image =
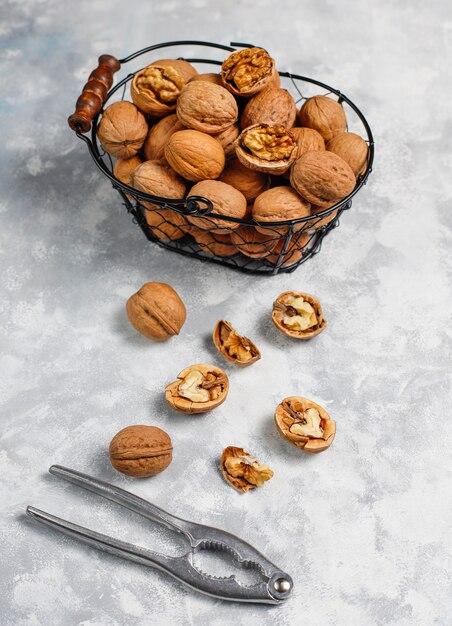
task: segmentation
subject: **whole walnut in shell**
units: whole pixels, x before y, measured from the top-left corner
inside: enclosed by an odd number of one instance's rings
[[[240,134],[240,129],[238,123],[235,123],[230,126],[220,133],[214,135],[215,139],[220,143],[223,148],[225,155],[226,159],[230,159],[236,156],[235,143]]]
[[[128,299],[126,307],[128,319],[138,332],[151,339],[161,341],[168,340],[171,336],[178,335],[186,319],[186,307],[177,292],[168,284],[157,282],[147,282],[139,290]]]
[[[225,163],[225,153],[219,141],[210,135],[190,129],[175,132],[170,138],[165,147],[165,157],[171,167],[179,174],[188,180],[195,182],[208,179],[215,179],[219,177],[223,170]]]
[[[231,238],[229,234],[224,234],[212,233],[201,229],[193,225],[189,225],[189,229],[185,229],[189,234],[193,236],[197,244],[203,252],[208,252],[214,255],[228,257],[237,254],[237,249],[231,241]]]
[[[326,208],[337,202],[352,192],[356,183],[355,176],[349,165],[337,155],[331,152],[312,151],[306,153],[296,160],[291,170],[290,181],[295,190],[308,201],[317,206]]]
[[[298,147],[297,158],[310,151],[325,151],[325,142],[322,136],[316,130],[305,127],[290,128],[289,133],[296,143]]]
[[[299,118],[301,126],[308,127],[318,131],[326,142],[339,133],[346,131],[347,125],[346,115],[342,106],[336,101],[326,96],[319,95],[307,99],[301,108],[299,114]]]
[[[137,155],[133,156],[128,159],[118,159],[115,164],[114,169],[114,173],[115,177],[128,186],[132,186],[131,181],[133,173],[138,166],[142,163],[142,159]]]
[[[163,210],[152,209],[147,207],[145,211],[145,219],[152,232],[158,239],[169,240],[177,240],[182,238],[186,235],[184,228],[186,224],[186,221],[184,216],[176,211],[169,209],[161,209]]]
[[[286,397],[278,406],[275,413],[275,424],[280,435],[285,439],[297,447],[311,453],[318,453],[329,448],[333,441],[336,433],[336,424],[329,416],[325,409],[313,401],[303,397]]]
[[[248,203],[252,202],[264,191],[269,188],[270,182],[269,176],[261,172],[247,168],[236,158],[230,160],[226,165],[221,175],[219,180],[232,186],[241,192],[245,197]]]
[[[132,186],[138,190],[154,196],[173,199],[181,199],[185,197],[186,186],[182,178],[165,163],[150,160],[144,162],[135,169],[132,175]],[[152,203],[142,202],[146,206],[156,207]]]
[[[276,175],[282,174],[287,171],[295,159],[297,152],[297,146],[295,142],[284,127],[280,126],[273,126],[266,124],[257,124],[244,129],[236,141],[236,154],[238,159],[247,167],[254,170]]]
[[[104,111],[97,131],[97,135],[105,151],[111,155],[119,159],[128,159],[135,155],[141,148],[146,138],[148,131],[148,125],[144,116],[133,103],[122,101],[109,105]]]
[[[328,212],[323,217],[318,215],[323,213],[336,204],[336,201],[325,207],[318,207],[314,205],[311,205],[311,212],[312,220],[309,220],[308,225],[310,229],[316,230],[321,228],[327,225],[335,219],[338,214],[339,209],[332,211]]]
[[[333,152],[344,160],[351,168],[356,176],[365,172],[367,166],[368,154],[368,146],[364,139],[355,133],[345,132],[334,136],[327,144],[327,150]]]
[[[251,258],[263,258],[269,256],[279,241],[279,236],[270,230],[265,233],[258,231],[254,226],[244,226],[231,233],[231,241],[236,247],[239,252]]]
[[[109,447],[110,461],[114,468],[125,475],[137,477],[147,477],[155,475],[165,470],[170,464],[172,460],[172,443],[168,434],[157,426],[133,425],[123,429],[114,436]]]
[[[223,87],[210,82],[200,81],[192,81],[183,88],[177,102],[176,112],[179,120],[186,127],[210,134],[215,135],[225,130],[238,120],[238,109],[236,101],[232,94]]]
[[[295,190],[288,186],[278,186],[267,190],[262,193],[256,198],[253,208],[253,219],[257,222],[263,223],[268,222],[275,222],[298,219],[310,216],[310,203],[299,195]],[[270,232],[284,234],[288,231],[289,226],[270,226],[267,228],[260,226],[256,226],[256,229],[268,235]],[[304,223],[301,222],[294,227],[299,230],[304,227]]]
[[[193,186],[190,192],[190,196],[199,196],[207,198],[212,202],[213,208],[212,212],[213,214],[243,219],[247,211],[247,204],[245,196],[239,191],[230,185],[220,181],[215,180],[206,180],[200,182]],[[200,228],[210,231],[211,233],[228,234],[231,229],[237,229],[241,224],[237,222],[222,220],[211,215],[199,217],[188,215],[187,220],[191,223]]]
[[[161,59],[136,72],[131,84],[131,96],[133,101],[141,111],[153,117],[162,117],[174,111],[176,107],[177,98],[185,85],[191,78],[197,74],[197,70],[189,63],[183,60]]]
[[[274,85],[277,74],[274,60],[270,56],[264,49],[255,47],[253,48],[247,48],[231,53],[222,64],[221,72],[221,76],[224,86],[232,93],[237,96],[249,97],[266,88]]]
[[[254,96],[248,101],[241,116],[240,123],[242,129],[246,128],[255,124],[259,124],[264,123],[272,125],[279,125],[289,129],[294,125],[297,115],[297,110],[295,102],[292,96],[287,90],[279,88],[267,88]]]
[[[150,129],[145,141],[143,148],[144,155],[147,160],[160,160],[164,159],[164,149],[166,144],[173,133],[184,129],[183,125],[178,119],[175,113],[165,117],[160,120]]]
[[[285,267],[290,266],[298,262],[302,258],[306,251],[306,247],[310,240],[309,232],[302,231],[294,234],[283,256],[280,267]],[[280,263],[280,256],[285,245],[285,238],[281,238],[279,242],[274,249],[271,255],[266,258],[266,261],[276,264]]]

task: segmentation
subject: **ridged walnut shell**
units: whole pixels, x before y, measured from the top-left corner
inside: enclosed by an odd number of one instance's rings
[[[333,441],[336,433],[336,424],[329,416],[325,409],[313,401],[303,397],[286,397],[278,406],[275,413],[275,425],[280,435],[295,446],[309,453],[318,453],[329,448]]]
[[[132,181],[132,175],[136,168],[142,163],[142,159],[137,155],[133,156],[128,159],[118,159],[115,164],[114,169],[114,173],[115,177],[128,186],[132,186],[131,179]]]
[[[197,70],[189,63],[183,60],[163,59],[154,62],[136,73],[131,84],[131,96],[133,101],[141,111],[153,117],[163,117],[175,111],[177,100],[182,89],[191,78],[197,74]]]
[[[251,340],[237,332],[230,323],[224,320],[219,320],[216,325],[213,332],[213,342],[218,351],[229,361],[239,366],[244,367],[252,364],[261,358],[260,352],[256,346]]]
[[[287,90],[279,88],[267,88],[254,96],[248,101],[241,116],[240,123],[241,128],[243,129],[253,125],[263,123],[282,126],[289,130],[294,125],[297,117],[297,110],[295,102],[292,96]]]
[[[295,142],[284,127],[280,126],[273,126],[266,124],[256,124],[242,131],[236,142],[236,154],[238,159],[248,168],[270,174],[277,175],[282,174],[287,171],[295,159],[297,152],[297,146]]]
[[[248,203],[252,202],[270,186],[270,179],[268,175],[248,168],[242,164],[237,158],[230,160],[226,165],[220,177],[220,180],[232,186],[244,195]]]
[[[313,219],[308,221],[308,227],[315,230],[319,229],[325,226],[334,220],[338,213],[338,209],[333,211],[329,213],[323,217],[318,217],[318,214],[322,213],[329,208],[333,206],[337,203],[335,202],[330,205],[326,207],[318,207],[314,205],[311,205],[311,214]]]
[[[211,233],[207,231],[190,224],[184,229],[191,235],[192,235],[196,242],[203,252],[208,252],[217,256],[234,256],[238,252],[236,248],[231,242],[231,238],[229,234],[223,234]]]
[[[220,133],[214,135],[215,139],[220,143],[224,150],[226,160],[236,157],[235,142],[239,136],[241,131],[240,132],[239,124],[235,123]]]
[[[368,146],[362,137],[354,133],[348,132],[344,132],[333,137],[328,143],[326,148],[340,157],[350,166],[356,176],[365,172],[367,166],[368,156]]]
[[[200,81],[192,81],[182,89],[177,102],[176,113],[180,122],[186,127],[213,135],[217,134],[225,130],[238,120],[238,110],[237,103],[232,94],[223,87],[210,82]]]
[[[210,73],[204,73],[198,74],[192,78],[190,82],[195,81],[202,81],[212,83],[220,86],[224,86],[221,77],[222,76],[218,73],[212,73],[208,72]]]
[[[231,241],[239,252],[250,258],[261,258],[268,257],[272,252],[279,241],[279,235],[269,229],[266,233],[260,232],[253,226],[243,226],[231,233]]]
[[[158,210],[147,207],[144,213],[146,221],[152,232],[158,239],[167,240],[178,240],[185,236],[184,226],[187,224],[184,216],[176,211],[169,209]]]
[[[239,191],[230,185],[220,181],[214,180],[206,180],[198,183],[191,188],[190,192],[190,196],[199,196],[207,198],[212,202],[213,208],[212,213],[219,215],[231,217],[239,219],[243,219],[247,211],[247,204],[245,196]],[[196,217],[188,214],[187,220],[194,225],[202,229],[210,231],[211,233],[226,234],[240,226],[240,222],[226,221],[208,214],[204,217]]]
[[[150,129],[143,147],[144,156],[146,160],[160,160],[164,159],[164,149],[166,144],[173,133],[184,129],[184,127],[178,119],[175,113],[165,117],[160,120]]]
[[[225,60],[222,65],[221,72],[221,76],[224,86],[232,93],[237,96],[249,97],[261,91],[267,87],[274,86],[277,75],[274,59],[262,48],[255,47],[253,48],[247,48],[231,53]]]
[[[186,308],[178,293],[168,284],[157,282],[147,282],[139,290],[128,299],[126,307],[128,319],[137,331],[149,338],[159,341],[164,341],[175,335],[178,335],[186,319]]]
[[[265,191],[256,198],[253,208],[253,219],[257,222],[274,222],[298,219],[310,216],[310,203],[299,195],[295,190],[288,186],[277,186]],[[282,234],[287,233],[289,226],[283,226],[279,227],[271,226],[267,228],[260,226],[256,226],[256,229],[263,233],[267,233],[272,232]],[[301,229],[305,226],[305,222],[301,222],[295,226],[295,230]]]
[[[305,252],[305,248],[311,238],[307,232],[302,232],[300,233],[296,233],[292,238],[284,254],[280,267],[285,267],[290,266],[298,262],[303,256]],[[272,254],[266,259],[269,262],[277,264],[285,244],[285,238],[282,238],[274,249]]]
[[[339,133],[346,131],[347,127],[346,115],[342,106],[336,101],[326,96],[319,95],[310,98],[305,101],[299,112],[299,119],[301,126],[308,127],[318,131],[326,142]]]
[[[262,464],[253,456],[242,448],[232,446],[228,446],[223,450],[220,462],[220,467],[222,474],[226,481],[239,491],[243,493],[262,485],[273,477],[273,472],[267,464]]]
[[[280,294],[273,304],[272,320],[276,327],[284,334],[290,337],[303,340],[307,340],[321,333],[326,328],[327,323],[323,315],[322,308],[319,301],[313,296],[307,293],[291,291],[287,291]]]
[[[97,131],[97,135],[102,146],[106,152],[119,159],[128,159],[137,154],[141,148],[146,138],[148,131],[148,125],[144,116],[133,103],[122,101],[109,105],[104,111]]]
[[[211,410],[223,403],[227,396],[229,388],[229,383],[228,378],[224,371],[218,367],[206,364],[195,364],[186,368],[178,375],[177,380],[166,386],[165,395],[167,401],[174,410],[189,414],[196,414],[206,412]]]
[[[334,153],[326,151],[313,151],[304,154],[296,160],[291,170],[290,181],[293,188],[305,199],[317,206],[326,208],[337,202],[352,192],[356,183],[355,175],[349,165],[342,159]]]
[[[225,153],[219,141],[210,135],[191,129],[177,131],[171,136],[164,150],[165,157],[171,167],[179,174],[188,180],[195,182],[208,179],[217,179],[221,174],[225,164]]]
[[[296,127],[290,129],[289,133],[298,145],[297,158],[310,151],[324,151],[326,148],[324,139],[316,130],[305,127]]]
[[[114,436],[109,447],[110,462],[117,471],[129,476],[140,477],[147,477],[155,475],[165,470],[171,464],[173,447],[169,435],[159,427],[143,425],[133,425],[123,429]]]
[[[132,186],[136,189],[151,195],[171,199],[181,199],[185,197],[186,186],[182,178],[165,163],[155,161],[145,161],[135,169],[132,175]],[[144,201],[144,206],[157,208],[157,205]]]

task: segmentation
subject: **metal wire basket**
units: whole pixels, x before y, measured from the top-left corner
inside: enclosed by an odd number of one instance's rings
[[[341,92],[317,80],[280,70],[281,85],[291,92],[297,104],[309,97],[320,93],[334,97],[346,109],[349,129],[365,137],[369,148],[366,170],[358,177],[354,190],[334,206],[306,217],[288,221],[258,223],[251,218],[239,219],[215,214],[210,199],[187,194],[185,198],[177,200],[153,196],[139,191],[121,182],[113,173],[114,165],[110,156],[102,148],[97,138],[97,128],[106,102],[124,99],[127,86],[140,67],[126,76],[112,89],[113,75],[122,65],[146,54],[164,48],[183,46],[190,51],[198,46],[228,53],[251,45],[232,42],[230,46],[200,41],[173,41],[150,46],[119,60],[106,54],[99,57],[99,65],[91,74],[77,103],[75,113],[69,117],[69,125],[86,144],[97,167],[109,178],[121,197],[124,205],[149,240],[162,247],[184,255],[228,266],[248,273],[273,275],[282,272],[291,272],[320,251],[324,237],[339,225],[340,216],[352,206],[352,199],[366,182],[371,171],[374,155],[374,142],[369,124],[357,106]],[[197,66],[220,66],[223,60],[177,56]],[[221,216],[223,234],[210,233],[209,224],[214,229]],[[190,222],[187,217],[202,219],[202,229]],[[225,227],[225,222],[230,223],[230,228]]]

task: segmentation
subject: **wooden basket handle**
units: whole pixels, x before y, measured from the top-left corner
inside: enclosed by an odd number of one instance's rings
[[[103,104],[105,97],[113,82],[113,74],[119,70],[121,66],[120,62],[113,56],[105,54],[99,57],[98,62],[98,67],[92,71],[88,79],[88,82],[84,85],[82,93],[76,103],[75,112],[68,119],[68,123],[71,129],[77,132],[87,133],[91,128],[92,119],[100,110]]]

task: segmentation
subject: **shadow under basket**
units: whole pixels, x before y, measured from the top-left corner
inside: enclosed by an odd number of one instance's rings
[[[372,169],[374,153],[374,141],[368,122],[355,104],[341,92],[319,81],[288,72],[279,72],[282,86],[293,95],[298,107],[308,97],[321,94],[336,98],[346,111],[349,128],[364,137],[369,147],[366,170],[358,177],[353,191],[334,206],[298,220],[259,223],[250,218],[246,220],[215,215],[210,199],[192,195],[180,200],[173,200],[142,193],[123,183],[113,175],[113,160],[102,148],[97,138],[97,129],[105,103],[124,99],[127,86],[140,66],[112,88],[113,74],[123,65],[145,54],[164,48],[183,46],[191,53],[187,57],[165,52],[165,58],[182,58],[194,64],[200,72],[212,70],[211,66],[221,66],[223,60],[191,57],[193,48],[201,47],[228,53],[251,45],[234,43],[229,46],[209,42],[191,41],[177,41],[153,45],[120,60],[108,55],[99,57],[99,65],[91,74],[77,103],[75,113],[69,117],[69,125],[86,144],[96,165],[111,181],[114,188],[118,191],[127,210],[149,240],[162,247],[187,256],[228,266],[248,273],[272,275],[292,271],[319,252],[324,238],[338,226],[342,214],[352,207],[352,199],[365,183]],[[214,232],[221,216],[221,235]],[[146,65],[162,56],[148,60]]]

